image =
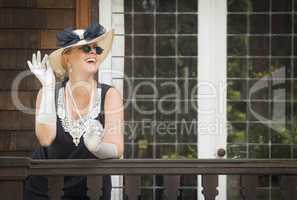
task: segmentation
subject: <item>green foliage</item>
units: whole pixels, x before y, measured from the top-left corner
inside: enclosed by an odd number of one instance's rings
[[[139,140],[138,143],[138,149],[140,150],[144,150],[148,148],[148,141],[144,139],[143,140]]]
[[[232,100],[240,100],[241,96],[241,93],[238,91],[233,90],[228,88],[228,98]]]
[[[228,107],[227,108],[228,118],[232,121],[245,121],[246,119],[246,113],[242,111],[241,111],[236,107],[231,104],[230,104],[226,106]]]
[[[228,142],[236,143],[240,143],[245,142],[246,136],[245,131],[241,130],[242,131],[233,131],[229,134],[228,135]]]
[[[186,151],[187,155],[186,156],[182,155],[178,154],[180,153],[175,152],[171,152],[166,155],[162,155],[162,159],[197,159],[197,153],[194,147],[190,145],[187,145],[187,147]]]
[[[228,77],[246,77],[246,61],[242,59],[235,59],[231,58],[233,59],[228,59],[227,68]]]
[[[280,131],[274,132],[274,139],[275,143],[284,144],[291,144],[291,142],[293,142],[291,138],[292,138],[291,136],[291,132],[288,128],[284,127],[279,130]]]
[[[253,6],[251,0],[228,0],[228,6],[229,10],[232,9],[230,10],[235,11],[252,12],[253,10]]]

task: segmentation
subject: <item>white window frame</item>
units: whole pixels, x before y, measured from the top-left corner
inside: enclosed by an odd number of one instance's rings
[[[124,0],[99,0],[99,23],[104,26],[108,30],[114,29],[115,33],[113,45],[111,52],[100,66],[98,76],[98,80],[103,83],[109,84],[115,87],[119,92],[123,93],[123,84],[124,64],[123,60],[124,60],[123,32],[118,30],[124,30],[124,23],[117,24],[116,27],[112,20],[113,18],[113,12],[115,11],[117,12],[121,10],[124,11]],[[122,200],[123,198],[122,192],[123,184],[123,176],[119,175],[112,175],[111,178],[112,182],[112,186],[111,199],[114,200]],[[116,54],[116,58],[112,56]],[[124,19],[120,21],[124,22]]]
[[[198,67],[198,119],[198,139],[197,137],[198,155],[198,159],[205,159],[218,158],[217,151],[220,147],[226,151],[227,135],[227,115],[226,111],[227,103],[226,97],[227,81],[227,37],[226,33],[227,27],[227,0],[198,0]],[[221,200],[226,200],[226,176],[219,176],[219,195],[215,198]],[[201,192],[201,176],[198,176],[198,199],[204,199]]]

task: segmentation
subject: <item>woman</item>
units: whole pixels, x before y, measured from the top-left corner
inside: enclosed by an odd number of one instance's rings
[[[70,28],[66,29],[58,34],[57,37],[60,48],[51,53],[49,56],[45,55],[41,62],[41,56],[39,51],[32,56],[32,61],[28,61],[28,65],[33,74],[38,78],[42,85],[42,89],[38,93],[36,101],[36,123],[35,125],[36,133],[40,146],[33,154],[33,158],[38,159],[59,159],[118,158],[122,156],[123,152],[123,112],[122,99],[120,93],[113,87],[105,84],[97,83],[95,76],[99,66],[106,57],[112,45],[113,37],[113,31],[106,32],[104,28],[98,24],[93,24],[88,28],[74,30]],[[78,176],[68,176],[64,178],[64,193],[61,199],[69,200],[80,199],[88,199],[87,194],[86,177]],[[47,181],[46,177],[38,176],[29,176],[26,180],[26,185],[24,195],[24,199],[29,200],[37,200],[49,199],[47,192]],[[110,175],[103,178],[103,199],[110,199],[111,185]],[[61,79],[61,84],[56,84],[56,78]]]

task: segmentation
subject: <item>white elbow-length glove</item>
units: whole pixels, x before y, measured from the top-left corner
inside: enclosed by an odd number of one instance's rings
[[[41,92],[41,98],[40,107],[38,113],[36,113],[36,122],[45,124],[50,125],[56,125],[56,118],[55,97],[55,76],[52,67],[51,67],[48,59],[48,55],[45,55],[41,61],[41,54],[39,50],[36,55],[35,52],[32,56],[32,61],[27,61],[28,67],[29,65],[30,70],[38,79],[41,83],[42,87]]]
[[[90,152],[94,154],[97,158],[103,159],[110,158],[118,158],[118,154],[117,147],[115,144],[107,143],[102,142],[104,136],[103,132],[103,128],[100,122],[96,120],[91,120],[87,125],[85,134],[83,136],[85,145]]]

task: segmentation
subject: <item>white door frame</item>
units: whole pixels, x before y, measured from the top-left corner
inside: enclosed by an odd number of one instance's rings
[[[198,159],[208,159],[217,158],[217,151],[220,147],[226,150],[227,135],[226,100],[226,80],[227,76],[226,72],[227,50],[227,38],[226,34],[227,26],[227,0],[198,0],[198,67],[198,132]],[[219,194],[216,199],[222,200],[226,199],[226,176],[219,176]],[[204,199],[201,192],[201,177],[198,175],[198,199]]]

